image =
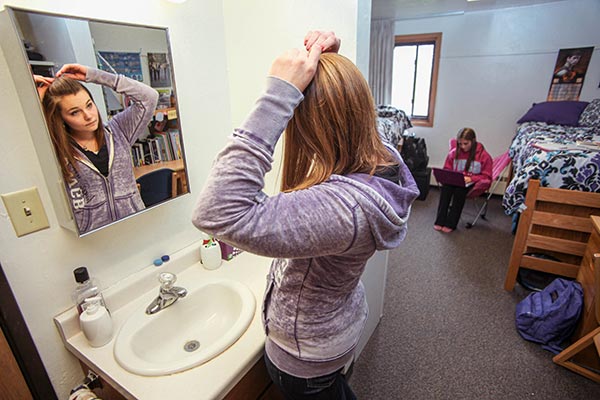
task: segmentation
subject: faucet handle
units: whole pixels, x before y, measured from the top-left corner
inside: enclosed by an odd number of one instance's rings
[[[161,289],[166,290],[168,290],[172,288],[177,278],[175,274],[168,272],[163,272],[159,274],[158,279],[161,285]]]

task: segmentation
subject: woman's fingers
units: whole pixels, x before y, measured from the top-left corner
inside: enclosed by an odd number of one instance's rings
[[[332,31],[309,31],[305,37],[304,44],[307,50],[310,50],[314,45],[320,46],[323,52],[333,52],[337,53],[339,51],[341,44],[341,39],[335,36],[335,33]]]
[[[273,62],[269,74],[284,80],[294,85],[301,91],[305,89],[313,78],[316,70],[321,51],[320,46],[312,46],[310,51],[296,49],[290,50],[280,56]]]
[[[44,76],[37,75],[33,75],[34,81],[36,85],[36,89],[38,93],[40,100],[44,100],[43,99],[48,89],[49,85],[53,82],[54,78],[42,77]]]
[[[79,64],[66,64],[57,72],[56,76],[59,77],[63,75],[67,75],[74,79],[81,80],[85,80],[87,72],[87,67]]]

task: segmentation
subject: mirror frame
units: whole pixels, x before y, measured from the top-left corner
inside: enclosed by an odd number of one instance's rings
[[[81,237],[88,235],[120,222],[137,216],[149,210],[191,193],[189,182],[189,176],[179,109],[179,100],[175,104],[181,140],[181,149],[185,175],[187,183],[187,192],[153,205],[133,214],[84,233],[80,232],[74,217],[73,211],[67,197],[66,189],[46,122],[43,111],[31,73],[27,55],[18,32],[15,11],[44,15],[51,17],[72,19],[90,22],[104,23],[139,28],[159,29],[165,32],[168,50],[167,57],[171,67],[171,87],[177,100],[176,82],[169,31],[168,27],[146,25],[59,14],[4,5],[4,10],[0,10],[0,45],[2,49],[22,107],[26,121],[56,215],[60,225]]]

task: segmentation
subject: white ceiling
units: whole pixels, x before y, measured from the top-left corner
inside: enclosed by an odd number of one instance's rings
[[[408,19],[443,15],[447,13],[480,11],[485,10],[505,8],[525,6],[536,4],[560,1],[568,1],[566,0],[480,0],[476,1],[458,0],[372,0],[372,19]]]

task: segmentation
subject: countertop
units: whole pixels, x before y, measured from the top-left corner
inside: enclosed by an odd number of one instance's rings
[[[66,348],[82,361],[90,367],[124,396],[133,400],[141,399],[145,400],[177,398],[212,399],[222,399],[252,367],[263,354],[265,337],[262,326],[261,315],[262,298],[265,288],[270,259],[247,253],[241,253],[230,261],[223,261],[221,267],[215,270],[206,270],[199,261],[200,241],[172,255],[171,260],[159,267],[149,266],[103,291],[107,306],[111,312],[115,333],[111,342],[99,348],[91,348],[79,327],[77,311],[74,307],[54,318]],[[187,288],[204,279],[230,279],[239,281],[248,286],[255,296],[256,308],[253,320],[247,330],[233,345],[210,361],[188,370],[170,375],[154,377],[141,376],[128,372],[119,365],[113,355],[113,347],[117,333],[129,315],[138,309],[146,307],[158,294],[159,284],[157,278],[158,272],[170,271],[178,276],[176,285]],[[160,342],[161,338],[157,336],[156,341]]]

